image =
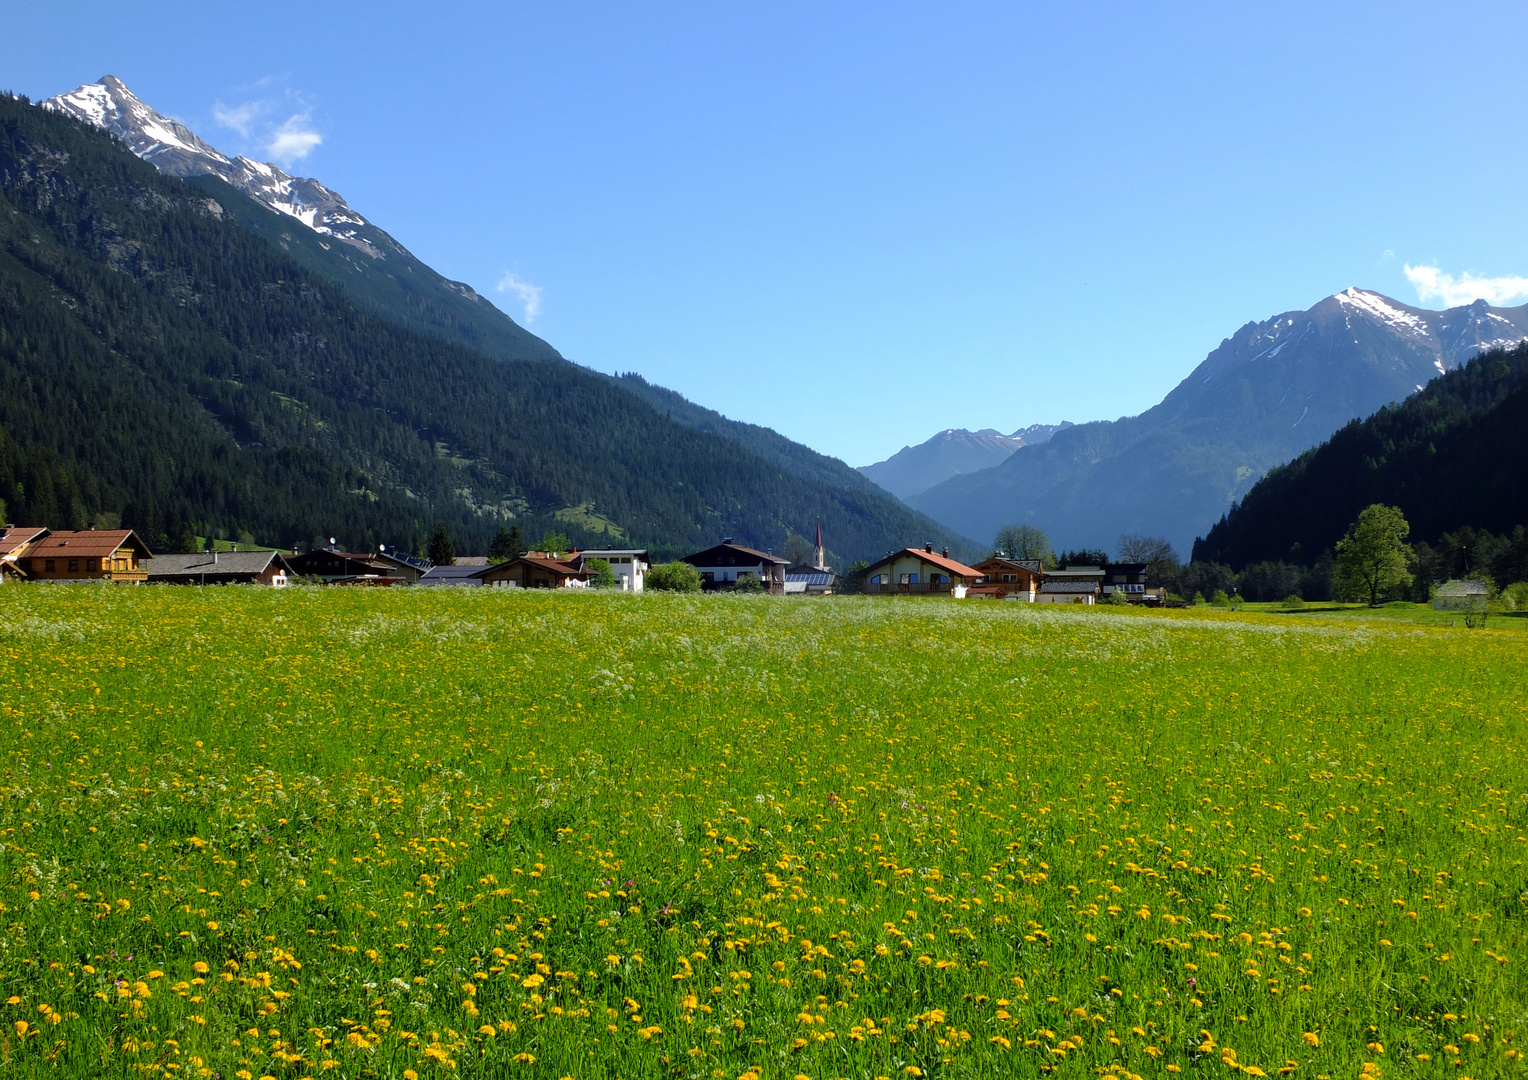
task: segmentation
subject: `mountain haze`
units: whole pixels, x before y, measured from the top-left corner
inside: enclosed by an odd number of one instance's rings
[[[858,471],[884,489],[905,500],[951,477],[992,467],[999,464],[1020,447],[1038,445],[1048,440],[1056,431],[1072,426],[1068,421],[1057,425],[1035,424],[1006,436],[994,429],[983,429],[975,432],[964,429],[948,429],[915,446],[906,446],[886,460],[859,467]]]
[[[1020,448],[996,467],[952,478],[907,501],[965,535],[986,538],[1004,524],[1029,522],[1046,530],[1058,546],[1110,546],[1126,532],[1162,534],[1183,552],[1269,469],[1320,443],[1347,422],[1410,396],[1437,375],[1455,368],[1482,350],[1512,344],[1528,337],[1528,306],[1495,309],[1482,301],[1441,312],[1419,309],[1352,287],[1302,312],[1287,312],[1261,322],[1248,323],[1219,346],[1159,404],[1137,416],[1078,425],[1056,434],[1044,445]]]

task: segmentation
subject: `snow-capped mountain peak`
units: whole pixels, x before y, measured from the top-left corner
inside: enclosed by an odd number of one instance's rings
[[[213,174],[268,207],[297,220],[320,235],[348,245],[373,258],[385,258],[391,249],[402,250],[397,243],[350,208],[342,197],[314,179],[293,177],[275,165],[237,156],[230,159],[178,121],[162,115],[136,97],[121,80],[108,74],[98,81],[43,101],[43,108],[69,115],[104,129],[123,141],[132,151],[167,175],[182,177]]]

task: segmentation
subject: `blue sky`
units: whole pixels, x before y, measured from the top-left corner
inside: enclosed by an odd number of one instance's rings
[[[109,73],[225,151],[248,153],[322,180],[438,270],[479,288],[577,362],[606,371],[634,370],[699,402],[863,465],[948,427],[1013,429],[1037,422],[1112,418],[1149,408],[1236,328],[1357,284],[1429,308],[1481,294],[1503,303],[1528,301],[1528,235],[1521,56],[1528,6],[1503,4],[1066,5],[882,3],[307,4],[300,8],[82,2],[12,8],[0,46],[0,86],[40,99]]]

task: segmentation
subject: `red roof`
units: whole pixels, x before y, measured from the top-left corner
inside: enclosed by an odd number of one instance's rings
[[[886,557],[869,567],[867,573],[883,565],[891,563],[897,559],[909,556],[913,557],[957,575],[970,578],[978,578],[984,576],[983,571],[973,568],[947,556],[921,548],[909,547]]]
[[[32,526],[12,526],[0,531],[0,557],[14,553],[18,550],[47,532],[47,528]]]
[[[544,568],[553,572],[569,576],[577,576],[583,573],[580,569],[565,562],[545,557],[526,555],[512,561],[520,562]]]
[[[28,556],[62,558],[98,558],[109,557],[124,547],[135,548],[142,559],[152,557],[152,553],[131,529],[109,530],[55,531],[38,541],[28,552]]]

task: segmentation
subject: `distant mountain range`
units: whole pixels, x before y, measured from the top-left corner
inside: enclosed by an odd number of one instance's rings
[[[999,464],[1021,447],[1041,444],[1061,429],[1073,426],[1069,421],[1056,425],[1034,424],[1008,435],[991,428],[973,432],[965,429],[948,429],[915,446],[906,446],[886,460],[858,468],[859,472],[886,490],[905,500],[955,476],[988,468]]]
[[[319,184],[219,153],[182,126],[159,116],[110,77],[38,107],[0,96],[0,497],[13,519],[69,528],[117,518],[153,534],[187,523],[198,533],[288,543],[338,534],[343,544],[416,543],[444,520],[466,550],[482,549],[499,525],[518,524],[529,541],[554,528],[578,543],[632,543],[675,554],[731,535],[756,547],[781,549],[790,532],[805,534],[820,519],[830,548],[846,561],[925,540],[967,553],[966,540],[911,510],[844,464],[756,426],[736,423],[636,377],[610,377],[569,363],[470,289],[442,278]]]
[[[1028,522],[1044,529],[1058,547],[1112,547],[1123,532],[1164,535],[1183,553],[1269,470],[1321,442],[1345,424],[1419,391],[1430,379],[1455,368],[1483,350],[1528,339],[1528,307],[1494,308],[1481,301],[1440,312],[1417,309],[1372,292],[1350,287],[1303,312],[1289,312],[1243,327],[1216,349],[1160,403],[1137,416],[1071,426],[1040,445],[1020,447],[995,467],[957,475],[907,499],[910,504],[965,535],[986,539],[1004,524]]]
[[[1350,423],[1318,447],[1271,471],[1194,546],[1193,559],[1227,564],[1238,570],[1254,562],[1279,561],[1309,565],[1333,547],[1364,508],[1376,502],[1400,507],[1412,528],[1411,540],[1433,543],[1444,533],[1466,526],[1503,534],[1528,523],[1528,343],[1485,353],[1437,378],[1400,405],[1383,408],[1363,421]]]

